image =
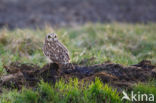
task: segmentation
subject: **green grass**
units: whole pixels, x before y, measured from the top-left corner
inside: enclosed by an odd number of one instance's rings
[[[23,88],[21,92],[17,92],[16,90],[10,92],[2,95],[0,98],[0,103],[104,103],[106,100],[106,102],[117,103],[121,103],[119,94],[114,90],[112,88],[105,84],[105,86],[97,77],[94,83],[93,81],[91,84],[85,84],[82,82],[78,82],[78,79],[70,79],[66,84],[64,80],[61,80],[54,85],[54,86],[49,84],[42,81],[41,82],[36,90],[27,89]]]
[[[136,93],[143,94],[149,94],[147,95],[152,94],[155,96],[156,96],[156,80],[146,83],[139,83],[135,86],[133,90],[135,94]],[[156,98],[154,98],[154,101],[156,101]]]
[[[29,29],[19,29],[9,30],[6,28],[0,29],[0,75],[4,74],[6,73],[3,66],[16,61],[24,63],[32,63],[37,65],[42,66],[48,62],[42,52],[42,48],[44,40],[46,34],[52,32],[56,32],[60,41],[67,47],[70,53],[71,61],[75,63],[80,63],[80,61],[86,59],[94,57],[95,59],[89,62],[84,65],[89,65],[102,63],[106,61],[111,61],[115,63],[119,63],[124,65],[128,65],[135,64],[145,59],[151,60],[153,64],[156,64],[156,24],[129,24],[113,23],[111,24],[88,24],[81,26],[54,29],[54,28],[48,26],[43,29],[35,29],[37,30]],[[95,83],[90,84],[89,86],[83,85],[76,80],[70,80],[67,84],[63,81],[57,82],[55,86],[42,82],[38,86],[37,90],[24,89],[20,92],[14,90],[8,93],[1,94],[5,96],[7,94],[7,98],[0,99],[2,103],[22,103],[39,103],[54,103],[58,101],[61,103],[65,103],[73,101],[73,103],[92,103],[101,102],[108,98],[107,100],[111,99],[111,103],[117,103],[114,101],[119,100],[119,96],[117,92],[107,85],[103,85],[98,79]],[[134,87],[134,91],[152,92],[156,95],[154,91],[156,86],[150,86],[154,83],[148,85],[140,84]]]
[[[101,63],[109,60],[113,62],[122,64],[127,65],[135,64],[144,59],[152,60],[153,63],[156,63],[156,34],[155,36],[156,28],[156,24],[149,24],[145,25],[141,24],[124,24],[114,23],[112,24],[88,24],[83,26],[79,26],[71,28],[65,28],[55,29],[55,31],[51,27],[47,27],[44,29],[39,29],[35,30],[29,29],[21,29],[9,30],[5,28],[0,31],[0,53],[2,64],[7,64],[14,61],[18,61],[28,63],[32,63],[37,64],[41,66],[47,62],[42,52],[42,48],[44,40],[46,34],[50,32],[55,32],[58,34],[58,37],[61,42],[66,45],[70,52],[71,60],[73,62],[79,63],[82,59],[95,57],[95,60],[87,63],[86,65],[93,64]]]
[[[26,89],[24,86],[23,89],[21,91],[13,90],[9,91],[4,91],[4,92],[0,97],[0,103],[105,103],[103,102],[110,103],[122,103],[121,99],[123,95],[122,94],[117,92],[116,89],[114,89],[106,84],[103,84],[98,77],[97,79],[96,77],[95,82],[91,82],[78,81],[78,79],[74,78],[76,79],[70,79],[69,81],[65,81],[62,79],[60,80],[54,85],[49,84],[42,81],[41,81],[35,89]],[[150,81],[152,82],[144,83],[140,83],[134,86],[133,90],[134,94],[148,94],[146,95],[153,94],[155,97],[156,95],[156,81]],[[131,99],[131,91],[126,91],[129,95]],[[133,103],[130,101],[124,101],[124,103]],[[148,103],[145,101],[143,102],[141,102],[142,103]],[[153,102],[148,102],[151,103],[155,103]],[[137,102],[137,103],[141,103],[139,102]],[[136,98],[138,97],[137,95]]]

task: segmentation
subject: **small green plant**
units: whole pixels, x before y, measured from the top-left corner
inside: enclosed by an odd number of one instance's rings
[[[90,84],[87,92],[86,92],[88,95],[88,97],[91,102],[92,103],[103,103],[103,102],[107,103],[111,102],[112,103],[120,103],[120,99],[119,95],[116,90],[114,90],[106,84],[104,86],[103,83],[98,79],[100,78],[96,78],[95,81],[95,83],[92,82],[91,85]]]
[[[57,103],[57,101],[59,101],[58,93],[57,92],[53,86],[49,84],[42,81],[41,82],[39,85],[38,92],[40,96],[39,101],[37,102],[42,103],[46,102],[45,103],[51,102],[53,103]]]
[[[37,92],[32,91],[34,90],[28,89],[23,88],[21,92],[17,92],[17,90],[10,91],[9,93],[3,94],[0,98],[0,103],[2,102],[3,103],[37,103],[38,97]]]
[[[28,89],[23,89],[21,93],[17,94],[14,98],[14,102],[12,103],[37,103],[38,97],[38,96],[37,92],[32,91],[34,90]]]

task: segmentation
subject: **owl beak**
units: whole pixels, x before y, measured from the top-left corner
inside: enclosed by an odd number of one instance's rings
[[[54,41],[57,41],[57,38],[54,38]]]

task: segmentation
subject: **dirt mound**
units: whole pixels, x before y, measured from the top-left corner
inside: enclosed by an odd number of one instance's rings
[[[156,1],[154,0],[0,0],[0,28],[6,25],[10,28],[14,28],[18,27],[22,28],[26,27],[30,28],[31,27],[44,27],[44,24],[48,23],[49,24],[53,26],[58,26],[76,24],[82,24],[88,22],[109,22],[113,21],[130,22],[156,22],[156,12],[155,14],[156,6]]]
[[[9,65],[4,67],[6,70],[8,74],[1,77],[0,83],[0,87],[15,88],[22,89],[20,88],[24,85],[27,87],[35,87],[40,80],[43,79],[44,81],[54,83],[61,78],[63,78],[67,80],[72,77],[73,78],[77,77],[78,78],[81,80],[88,81],[94,81],[95,77],[99,77],[104,83],[108,83],[113,86],[120,88],[125,87],[125,88],[129,88],[130,87],[136,83],[140,82],[144,82],[152,78],[156,78],[156,66],[152,65],[150,61],[146,61],[144,60],[138,64],[131,66],[126,67],[119,64],[115,64],[110,62],[107,62],[102,64],[90,66],[81,66],[75,65],[75,69],[74,70],[70,69],[66,69],[62,70],[57,64],[48,64],[44,66],[41,69],[39,66],[31,64],[16,63],[12,63]]]

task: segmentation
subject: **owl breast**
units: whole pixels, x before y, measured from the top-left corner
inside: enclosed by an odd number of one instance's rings
[[[43,49],[44,53],[51,61],[55,63],[59,63],[64,64],[69,63],[70,60],[68,51],[65,46],[58,41],[54,42],[45,42]]]

